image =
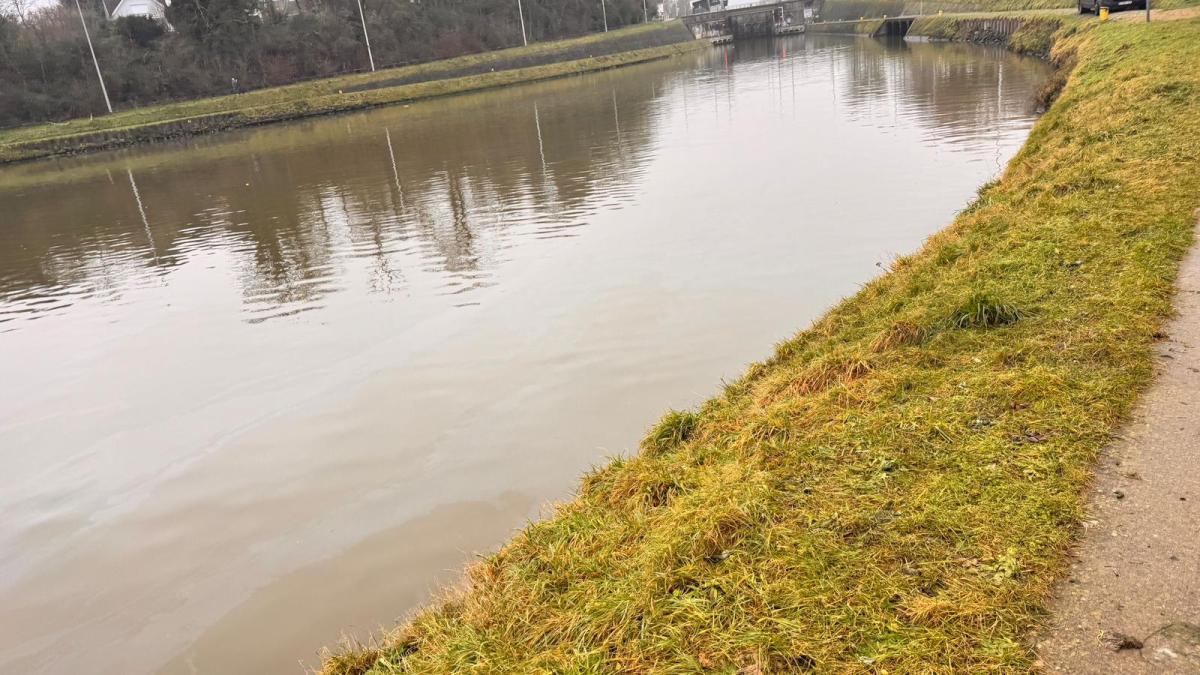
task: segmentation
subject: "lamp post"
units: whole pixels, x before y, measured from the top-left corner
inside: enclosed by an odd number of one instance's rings
[[[519,17],[520,17],[520,22],[522,34],[523,42],[524,45],[527,46],[528,42],[523,12],[522,4],[521,0],[517,0]]]
[[[605,0],[600,0],[602,10],[602,14],[604,25],[604,31],[607,32],[609,31],[606,12]]]
[[[366,47],[371,71],[374,72],[376,69],[370,44],[369,36],[365,20],[365,14],[363,10],[362,0],[357,0],[358,9],[360,13],[360,18],[363,30]]]
[[[90,36],[86,22],[79,0],[75,0],[88,47],[92,57],[95,68],[108,113],[113,113],[113,109],[108,95],[106,87]]]

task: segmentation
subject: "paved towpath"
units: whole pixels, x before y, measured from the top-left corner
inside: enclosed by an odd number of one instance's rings
[[[1053,607],[1053,622],[1038,651],[1047,672],[1080,673],[1200,673],[1200,243],[1196,244],[1182,265],[1176,302],[1178,316],[1166,327],[1167,338],[1157,346],[1160,371],[1119,440],[1106,450],[1098,466],[1095,486],[1090,496],[1090,519],[1069,577],[1061,586]]]

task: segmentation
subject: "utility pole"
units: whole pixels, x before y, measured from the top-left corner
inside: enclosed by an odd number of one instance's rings
[[[643,0],[644,22],[644,23],[648,23],[648,13],[647,0]]]
[[[371,71],[374,72],[376,69],[374,62],[365,20],[365,14],[363,10],[362,0],[357,0],[358,7],[360,14],[360,18],[362,25],[368,56]]]
[[[110,101],[101,71],[92,43],[86,22],[79,0],[75,1],[85,36],[93,61],[108,113],[113,113],[113,109]]]
[[[1151,0],[1146,0],[1145,5],[1145,13],[1146,21],[1148,24],[1151,20]]]
[[[604,23],[604,31],[608,32],[609,30],[607,22],[605,0],[600,0],[602,10],[602,14]]]
[[[528,42],[523,12],[522,4],[521,0],[517,0],[519,17],[520,17],[520,22],[522,34],[523,42],[524,45],[527,46]]]

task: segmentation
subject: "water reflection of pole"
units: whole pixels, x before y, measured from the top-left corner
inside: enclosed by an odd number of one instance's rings
[[[998,175],[1003,169],[1001,142],[1002,131],[1001,128],[1001,123],[1003,119],[1002,91],[1003,83],[1003,60],[999,60],[998,65],[997,90],[996,94],[997,102],[997,114],[996,123],[994,126],[996,131],[995,142],[996,156],[995,154],[996,172]]]
[[[156,266],[159,264],[156,247],[148,221],[141,197],[133,175],[131,169],[127,167],[127,174],[138,211],[145,230],[152,255]]]
[[[1000,118],[1003,114],[1003,107],[1002,103],[1003,97],[1003,61],[1001,61],[998,66],[997,102],[997,114]]]
[[[829,55],[830,70],[831,84],[833,96],[833,101],[835,112],[838,104],[836,82],[836,73],[834,60],[838,52],[836,51],[831,51]],[[836,121],[837,117],[835,114],[834,118]]]
[[[712,98],[714,105],[714,123],[719,124],[719,101],[718,97],[715,92],[715,83],[714,81]]]
[[[394,183],[397,188],[400,201],[400,210],[405,211],[404,195],[400,180],[392,142],[390,136],[390,130],[385,127],[385,135],[394,179]]]
[[[612,97],[616,132],[618,147],[619,149],[621,146],[621,131],[619,119],[619,114],[617,100],[615,92],[615,88],[612,91]]]
[[[539,147],[539,152],[543,173],[543,178],[545,178],[547,171],[547,166],[544,151],[544,147],[541,127],[540,124],[540,115],[537,102],[534,102],[535,124]]]
[[[383,229],[380,219],[372,216],[368,219],[371,226],[372,240],[375,246],[374,258],[375,264],[375,272],[370,281],[373,291],[390,294],[395,287],[397,273],[392,269],[386,248]],[[404,199],[389,129],[385,128],[385,138],[393,174],[393,179],[399,195],[401,215],[404,210]],[[324,222],[324,210],[322,210],[322,219]]]
[[[797,107],[796,102],[796,94],[795,75],[794,71],[796,59],[794,57],[788,60],[791,80],[791,86],[793,109],[793,117],[795,120]]]
[[[681,75],[680,77],[682,93],[683,93],[683,110],[685,121],[685,134],[690,133],[690,126],[688,112],[688,102],[687,89],[688,83],[687,78]]]
[[[726,57],[726,82],[727,104],[727,118],[732,124],[733,118],[733,114],[732,107],[734,98],[733,93],[734,88],[732,71],[729,65],[727,55]]]
[[[781,57],[776,62],[776,78],[778,87],[780,110],[781,114],[783,111],[783,104],[784,100],[783,96],[782,77],[782,67],[783,59],[786,59],[786,43],[782,46]]]
[[[889,94],[892,100],[893,106],[893,126],[896,126],[898,122],[898,101],[903,88],[899,81],[901,79],[897,72],[901,67],[898,58],[890,64],[890,75],[888,84]]]

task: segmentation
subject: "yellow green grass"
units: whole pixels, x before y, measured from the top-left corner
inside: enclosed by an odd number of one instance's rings
[[[1191,243],[1200,193],[1200,67],[1200,20],[1155,24],[1090,22],[1056,43],[1055,57],[1076,64],[1063,92],[998,181],[916,254],[905,257],[697,410],[671,412],[650,432],[637,456],[613,461],[585,478],[577,497],[469,569],[463,586],[376,644],[328,656],[326,673],[561,673],[987,672],[1033,669],[1033,636],[1042,624],[1051,587],[1065,572],[1094,458],[1120,425],[1153,372],[1152,344],[1169,312],[1178,262]]]
[[[0,131],[0,163],[106,148],[148,141],[370,107],[606,69],[670,56],[701,47],[678,22],[639,25],[603,34],[472,55],[418,65],[325,79],[233,95],[132,109],[107,116]],[[644,41],[655,46],[606,54],[616,44],[636,45]],[[386,87],[393,80],[420,81]],[[488,71],[457,77],[462,71],[478,71]],[[546,62],[539,65],[519,67],[528,62]]]

